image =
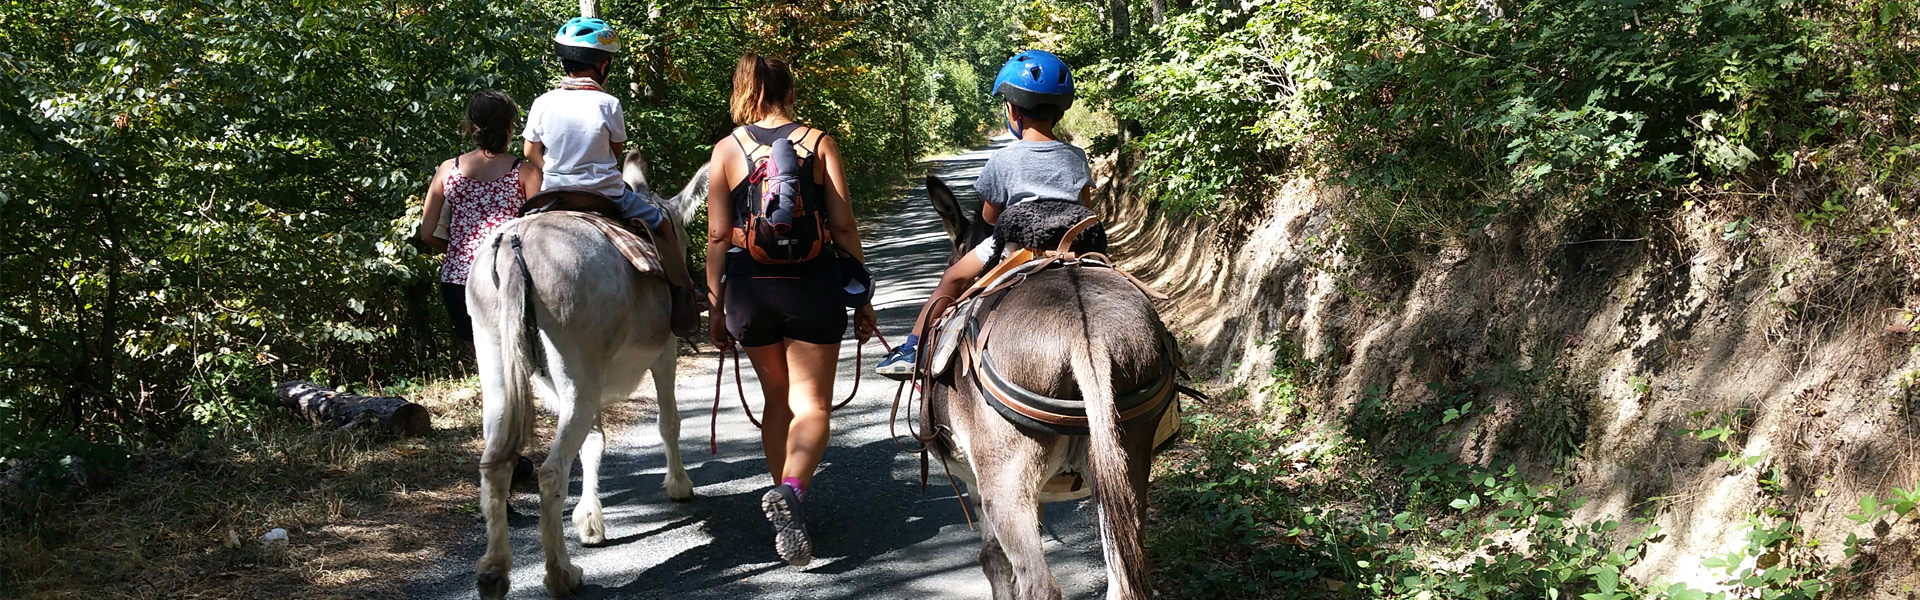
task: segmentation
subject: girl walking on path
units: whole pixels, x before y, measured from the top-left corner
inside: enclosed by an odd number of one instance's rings
[[[506,151],[519,112],[512,98],[496,90],[483,90],[471,96],[463,129],[476,145],[473,150],[441,163],[430,184],[419,236],[430,247],[445,254],[439,288],[457,337],[471,346],[473,339],[472,323],[466,308],[466,284],[476,248],[485,237],[501,225],[514,218],[525,200],[540,189],[543,174],[537,169],[522,169],[522,160]]]
[[[794,121],[794,79],[786,62],[749,53],[741,57],[733,77],[730,113],[740,127],[715,144],[711,155],[708,218],[707,276],[711,302],[710,340],[723,351],[737,344],[743,348],[758,376],[764,396],[762,439],[769,471],[775,484],[762,498],[762,506],[775,530],[775,548],[781,558],[794,565],[808,564],[813,553],[801,504],[828,442],[830,405],[840,343],[847,325],[838,270],[831,249],[803,262],[763,261],[759,250],[749,252],[745,228],[755,209],[750,203],[768,203],[768,197],[753,193],[779,182],[796,214],[825,214],[829,240],[863,262],[864,254],[848,196],[848,186],[834,137]],[[855,310],[856,337],[863,341],[877,332],[875,309],[869,304]]]

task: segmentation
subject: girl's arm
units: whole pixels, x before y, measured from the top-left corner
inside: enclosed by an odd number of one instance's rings
[[[523,200],[530,199],[538,194],[542,189],[544,178],[544,172],[540,166],[531,160],[526,160],[520,171],[520,181],[522,186]]]
[[[523,153],[527,162],[531,163],[536,169],[544,172],[544,146],[542,142],[526,141],[523,145]]]
[[[998,217],[1005,210],[1001,206],[988,202],[983,201],[981,207],[981,217],[984,222],[989,225],[993,225],[997,224]]]
[[[444,183],[453,162],[449,160],[442,163],[431,180],[426,196],[422,220],[418,233],[420,239],[435,253],[444,253],[447,249],[448,241],[434,235],[440,220],[441,213],[444,209],[445,199]]]
[[[707,230],[706,277],[709,293],[710,341],[718,348],[726,349],[732,347],[732,340],[726,329],[724,310],[725,287],[722,281],[727,252],[731,247],[730,238],[732,221],[729,198],[730,169],[738,161],[732,147],[724,143],[716,143],[710,157],[707,205],[708,224]]]

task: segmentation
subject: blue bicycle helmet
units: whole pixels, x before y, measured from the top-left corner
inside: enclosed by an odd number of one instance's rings
[[[1016,55],[1004,64],[999,71],[994,83],[993,96],[1005,98],[1017,107],[1035,109],[1052,106],[1063,112],[1070,107],[1075,97],[1075,87],[1070,69],[1062,60],[1049,52],[1038,50],[1026,50]]]
[[[554,37],[557,52],[561,58],[592,64],[608,59],[620,50],[619,36],[606,21],[598,18],[584,17],[575,17],[562,25]]]

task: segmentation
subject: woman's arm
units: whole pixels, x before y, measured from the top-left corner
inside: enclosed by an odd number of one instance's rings
[[[737,160],[731,146],[724,143],[716,143],[710,156],[707,204],[708,224],[707,229],[706,277],[709,292],[710,339],[715,346],[723,349],[731,347],[731,338],[726,329],[724,313],[725,288],[722,280],[727,253],[731,246],[730,239],[732,220],[729,193],[731,188],[730,169]]]
[[[851,205],[848,185],[839,154],[836,139],[823,133],[817,150],[827,174],[827,195],[829,228],[835,243],[865,263],[864,250]]]
[[[824,134],[817,147],[828,178],[829,226],[835,243],[862,262],[866,261],[863,245],[851,206],[848,185],[835,139]],[[877,316],[874,306],[870,303],[855,310],[854,321],[856,339],[863,344],[869,339],[878,335]]]
[[[449,159],[441,164],[432,178],[426,194],[422,220],[418,233],[420,240],[436,253],[444,253],[447,249],[448,241],[434,235],[445,203],[444,183],[453,162]]]

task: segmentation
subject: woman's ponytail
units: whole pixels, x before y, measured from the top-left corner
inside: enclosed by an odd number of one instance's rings
[[[760,56],[750,50],[741,57],[733,77],[733,90],[730,100],[730,112],[734,121],[739,124],[753,123],[771,116],[780,116],[791,120],[793,116],[792,103],[794,88],[794,79],[789,65],[785,60]]]

